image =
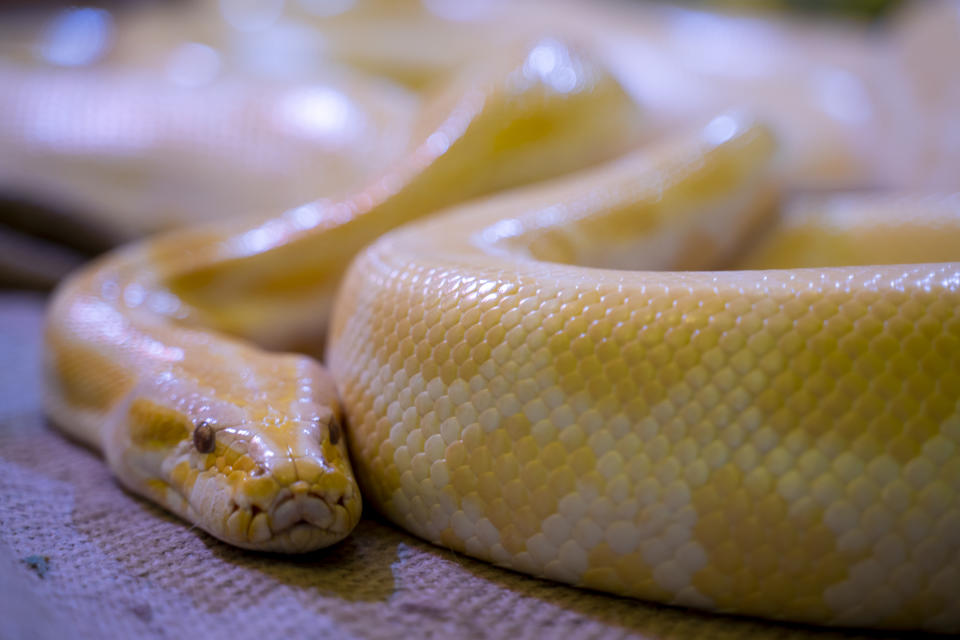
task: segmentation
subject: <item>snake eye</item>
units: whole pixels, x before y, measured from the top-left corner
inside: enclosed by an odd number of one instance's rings
[[[335,446],[339,441],[342,435],[342,430],[338,421],[335,415],[333,415],[328,424],[328,430],[330,443]],[[320,425],[322,422],[320,417],[315,417],[313,420],[315,424]]]
[[[342,431],[339,423],[335,415],[331,419],[329,426],[329,435],[331,444],[336,445],[340,440]]]
[[[216,442],[215,433],[209,422],[205,421],[201,421],[196,427],[193,434],[193,441],[196,448],[200,453],[212,453],[215,449]]]

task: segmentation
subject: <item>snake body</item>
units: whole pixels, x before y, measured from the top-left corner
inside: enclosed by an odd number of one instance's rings
[[[554,41],[505,70],[475,73],[428,109],[419,144],[397,167],[350,200],[313,202],[259,226],[209,227],[155,238],[108,255],[62,284],[50,308],[47,331],[48,412],[65,431],[101,450],[121,482],[233,545],[290,553],[317,548],[347,536],[361,514],[360,494],[394,522],[425,539],[513,569],[624,595],[717,610],[826,624],[960,631],[960,263],[697,272],[727,264],[769,219],[777,201],[774,139],[763,126],[726,114],[692,134],[645,148],[585,173],[485,199],[388,234],[360,253],[333,295],[352,255],[395,226],[471,197],[587,165],[621,148],[636,117],[616,82]],[[937,227],[921,216],[908,227],[933,238],[956,233],[956,202],[901,202],[905,209],[946,211]],[[316,353],[325,334],[330,375],[308,356],[263,351],[295,348]],[[920,246],[896,258],[920,264],[925,254]],[[802,267],[804,237],[792,241]]]

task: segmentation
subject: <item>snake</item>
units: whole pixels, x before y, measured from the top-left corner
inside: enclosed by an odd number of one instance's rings
[[[817,624],[960,631],[960,247],[960,201],[948,195],[853,196],[795,207],[777,227],[782,198],[779,143],[768,127],[744,113],[726,112],[698,126],[638,145],[636,106],[601,65],[558,41],[549,40],[459,75],[425,106],[410,150],[391,168],[350,197],[313,201],[265,221],[214,223],[163,234],[114,250],[61,283],[48,308],[45,332],[45,411],[63,432],[101,452],[119,482],[228,544],[255,550],[300,554],[348,537],[366,503],[415,536],[506,568],[622,596],[714,611]]]

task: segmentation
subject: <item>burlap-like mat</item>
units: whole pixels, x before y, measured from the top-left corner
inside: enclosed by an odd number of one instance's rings
[[[232,548],[120,489],[97,454],[68,441],[47,425],[40,410],[39,342],[43,303],[40,297],[0,294],[0,491],[0,638],[224,638],[339,637],[376,638],[406,637],[591,638],[607,637],[680,638],[890,638],[904,635],[830,631],[710,615],[622,599],[533,579],[462,557],[426,544],[368,515],[347,541],[326,551],[293,558],[250,553]]]

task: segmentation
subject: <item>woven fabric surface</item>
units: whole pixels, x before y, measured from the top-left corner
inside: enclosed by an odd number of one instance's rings
[[[41,410],[40,347],[43,298],[21,294],[0,294],[0,433],[0,638],[170,638],[180,637],[241,639],[283,637],[392,638],[396,637],[531,638],[547,637],[684,639],[689,638],[894,638],[901,634],[818,629],[705,614],[618,598],[526,577],[431,546],[368,514],[347,541],[324,551],[298,557],[283,557],[242,551],[223,544],[155,506],[120,489],[98,454],[67,440],[46,423]]]

